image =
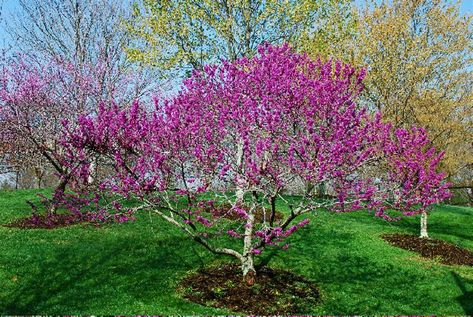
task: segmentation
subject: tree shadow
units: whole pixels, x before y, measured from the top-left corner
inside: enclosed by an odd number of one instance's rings
[[[473,280],[470,280],[462,278],[458,273],[452,271],[451,273],[455,281],[455,282],[463,294],[456,299],[458,302],[462,307],[464,311],[465,315],[473,315],[473,291],[468,291],[466,287],[466,283],[467,284],[473,285]]]
[[[470,220],[471,217],[464,217],[467,216],[473,216],[473,212],[463,210],[462,208],[449,206],[443,206],[444,210],[434,210],[428,221],[428,227],[429,235],[433,236],[440,235],[450,236],[469,241],[473,241],[473,231],[469,230]],[[414,235],[420,235],[420,220],[419,215],[411,217],[401,217],[401,219],[397,221],[389,221],[375,217],[375,216],[367,213],[359,212],[355,217],[348,220],[360,224],[373,226],[374,225],[379,226],[380,231],[395,230],[402,230],[406,233]],[[456,216],[461,215],[461,217],[456,218],[452,221],[448,222],[445,217],[435,217],[440,213],[445,213],[448,215]]]
[[[133,302],[144,302],[155,303],[158,297],[164,298],[174,291],[174,285],[181,275],[198,266],[199,261],[197,252],[184,237],[173,237],[167,241],[161,241],[154,247],[141,243],[132,244],[127,238],[119,238],[104,244],[99,243],[81,246],[55,246],[52,254],[48,254],[44,261],[38,264],[33,271],[25,273],[18,277],[18,286],[14,291],[9,293],[0,304],[0,314],[5,315],[69,314],[82,314],[88,311],[96,311],[101,308],[100,304],[106,302],[128,301],[126,307],[133,307]],[[166,245],[175,245],[175,249]]]
[[[473,240],[473,235],[468,233],[470,232],[466,229],[469,225],[462,226],[458,224],[450,224],[443,222],[435,222],[428,225],[429,236],[446,235],[455,237],[460,238],[464,240],[469,241]],[[402,229],[413,235],[419,235],[420,231],[420,226],[418,222],[412,222],[412,220],[401,220],[399,221],[390,223],[391,226]]]
[[[384,247],[378,243],[373,244],[374,249],[368,250],[371,244],[357,246],[350,242],[357,236],[356,232],[335,231],[325,228],[320,228],[319,232],[314,231],[302,230],[293,242],[297,242],[288,249],[289,254],[275,250],[263,256],[262,260],[272,266],[288,268],[294,273],[303,275],[321,288],[324,310],[336,315],[365,314],[376,312],[389,315],[395,314],[410,315],[420,312],[424,314],[435,314],[436,306],[439,299],[444,297],[441,291],[429,292],[434,282],[436,286],[445,285],[446,281],[439,282],[437,278],[420,268],[413,266],[404,266],[390,259],[395,255],[389,252],[383,253]],[[468,307],[472,295],[468,293],[461,298],[463,307]],[[314,311],[306,312],[309,314],[320,313],[315,306]],[[309,243],[315,240],[319,243]]]

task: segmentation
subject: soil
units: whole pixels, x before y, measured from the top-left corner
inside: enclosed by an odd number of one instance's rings
[[[232,207],[229,205],[219,205],[208,211],[217,217],[222,216],[231,220],[243,220],[243,218],[235,212],[229,211]],[[254,213],[256,223],[263,223],[264,221],[269,222],[270,220],[271,211],[268,209],[266,209],[266,213],[261,207],[257,207]],[[280,211],[276,211],[274,220],[276,223],[283,219],[283,215]]]
[[[448,265],[464,265],[473,266],[473,252],[455,245],[446,242],[441,240],[425,238],[420,238],[416,236],[404,234],[385,234],[381,237],[390,244],[407,250],[415,252],[426,258],[435,259],[439,260],[442,263]]]
[[[33,215],[15,220],[8,224],[4,225],[5,227],[25,229],[52,229],[60,227],[64,227],[80,223],[84,223],[88,221],[79,218],[75,215],[71,214],[57,214],[41,215],[33,214]]]
[[[318,304],[320,300],[320,294],[316,286],[301,276],[298,276],[286,271],[267,268],[262,268],[257,273],[255,285],[249,286],[243,281],[240,267],[234,264],[225,264],[219,266],[201,269],[183,279],[178,286],[178,291],[187,299],[205,306],[228,309],[235,312],[256,315],[270,315],[307,314],[313,306]]]

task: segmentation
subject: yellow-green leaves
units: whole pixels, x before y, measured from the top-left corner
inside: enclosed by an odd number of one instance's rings
[[[303,49],[313,56],[320,54],[340,58],[367,69],[365,99],[383,112],[383,117],[399,126],[415,124],[426,128],[437,148],[447,152],[443,161],[444,168],[450,176],[459,176],[463,167],[473,163],[473,65],[472,61],[473,51],[472,17],[460,15],[458,4],[443,0],[398,0],[382,1],[366,0],[363,8],[357,9],[348,21],[354,27],[348,32],[341,32],[342,37],[336,39],[331,31],[320,40],[305,40]]]
[[[233,60],[237,57],[251,55],[256,51],[257,46],[264,42],[277,43],[287,42],[298,43],[300,38],[315,28],[319,28],[320,22],[327,10],[331,10],[347,0],[161,0],[144,0],[134,5],[134,14],[132,20],[128,21],[127,28],[135,40],[134,45],[126,49],[130,59],[159,67],[164,70],[191,69],[200,69],[204,64],[222,59]]]

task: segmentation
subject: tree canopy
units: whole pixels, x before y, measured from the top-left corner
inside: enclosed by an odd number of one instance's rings
[[[220,59],[234,60],[243,56],[251,56],[256,53],[256,48],[264,42],[279,43],[290,41],[294,43],[304,35],[315,29],[322,29],[321,25],[326,17],[336,12],[338,8],[349,0],[307,0],[297,1],[267,0],[206,0],[202,1],[188,0],[183,1],[179,0],[165,1],[144,0],[134,5],[133,14],[128,25],[128,30],[135,38],[135,43],[127,48],[130,59],[168,70],[183,70],[202,69],[203,65],[216,62]]]
[[[459,10],[459,2],[455,3],[438,0],[395,0],[393,1],[365,1],[365,6],[356,10],[350,18],[352,28],[340,33],[340,41],[321,40],[310,35],[304,42],[302,50],[313,56],[325,55],[341,58],[356,65],[367,69],[367,75],[363,97],[375,110],[381,110],[385,119],[391,121],[397,126],[408,126],[413,124],[426,128],[431,136],[433,145],[447,153],[442,163],[448,175],[460,182],[466,168],[472,164],[473,156],[473,28],[471,15],[462,15]],[[325,44],[320,50],[320,40]]]
[[[368,114],[365,108],[356,103],[365,73],[348,64],[314,61],[305,56],[293,52],[288,45],[278,46],[260,46],[256,56],[204,67],[184,82],[181,90],[175,97],[156,102],[155,111],[136,103],[129,109],[101,106],[97,116],[81,116],[76,126],[67,124],[63,140],[68,159],[66,166],[76,171],[74,184],[81,200],[88,199],[96,203],[102,193],[110,202],[96,211],[107,218],[107,213],[127,215],[131,212],[144,209],[155,213],[212,252],[233,256],[241,262],[243,275],[249,284],[253,283],[255,273],[253,257],[269,247],[287,248],[285,239],[309,222],[303,215],[323,207],[340,212],[367,209],[382,217],[418,214],[448,196],[447,185],[437,167],[442,155],[431,148],[425,130],[418,128],[395,128]],[[319,201],[312,191],[307,191],[297,200],[282,196],[292,184],[305,179],[314,183],[329,182],[337,195],[331,199]],[[99,186],[100,191],[88,188],[91,152],[109,158],[113,170]],[[137,206],[130,209],[123,206],[120,199],[136,198]],[[291,212],[277,217],[276,207],[284,203]],[[240,240],[240,247],[236,248],[224,237]]]

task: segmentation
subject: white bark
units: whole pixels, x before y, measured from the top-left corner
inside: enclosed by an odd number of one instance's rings
[[[427,220],[428,216],[426,211],[422,212],[420,222],[420,238],[428,238],[427,224]]]
[[[237,169],[240,169],[240,167],[243,161],[243,145],[244,147],[243,141],[244,140],[240,139],[237,144],[237,152],[236,156],[237,160],[236,165],[237,165]]]
[[[242,254],[243,256],[241,260],[242,266],[243,278],[246,283],[250,286],[254,284],[255,280],[256,272],[254,266],[252,248],[254,218],[253,209],[248,214],[248,216],[245,227],[244,240],[243,252]],[[242,139],[239,139],[237,146],[237,169],[240,171],[243,163],[244,152],[243,149],[244,144]],[[236,198],[238,203],[243,202],[245,190],[241,184],[237,184],[236,193]]]
[[[87,180],[89,185],[93,183],[94,181],[94,176],[93,176],[96,170],[96,165],[95,161],[96,160],[92,161],[89,167],[89,171],[88,180]]]
[[[253,285],[254,283],[256,272],[254,266],[252,248],[252,240],[254,221],[254,214],[250,211],[245,227],[245,231],[243,252],[242,267],[243,276],[248,285]]]
[[[244,153],[243,150],[243,141],[241,138],[238,142],[237,147],[237,159],[236,163],[237,169],[239,172],[241,170],[241,166],[243,162],[243,157]],[[244,190],[241,185],[242,184],[237,184],[236,193],[237,202],[242,202],[244,197]]]

